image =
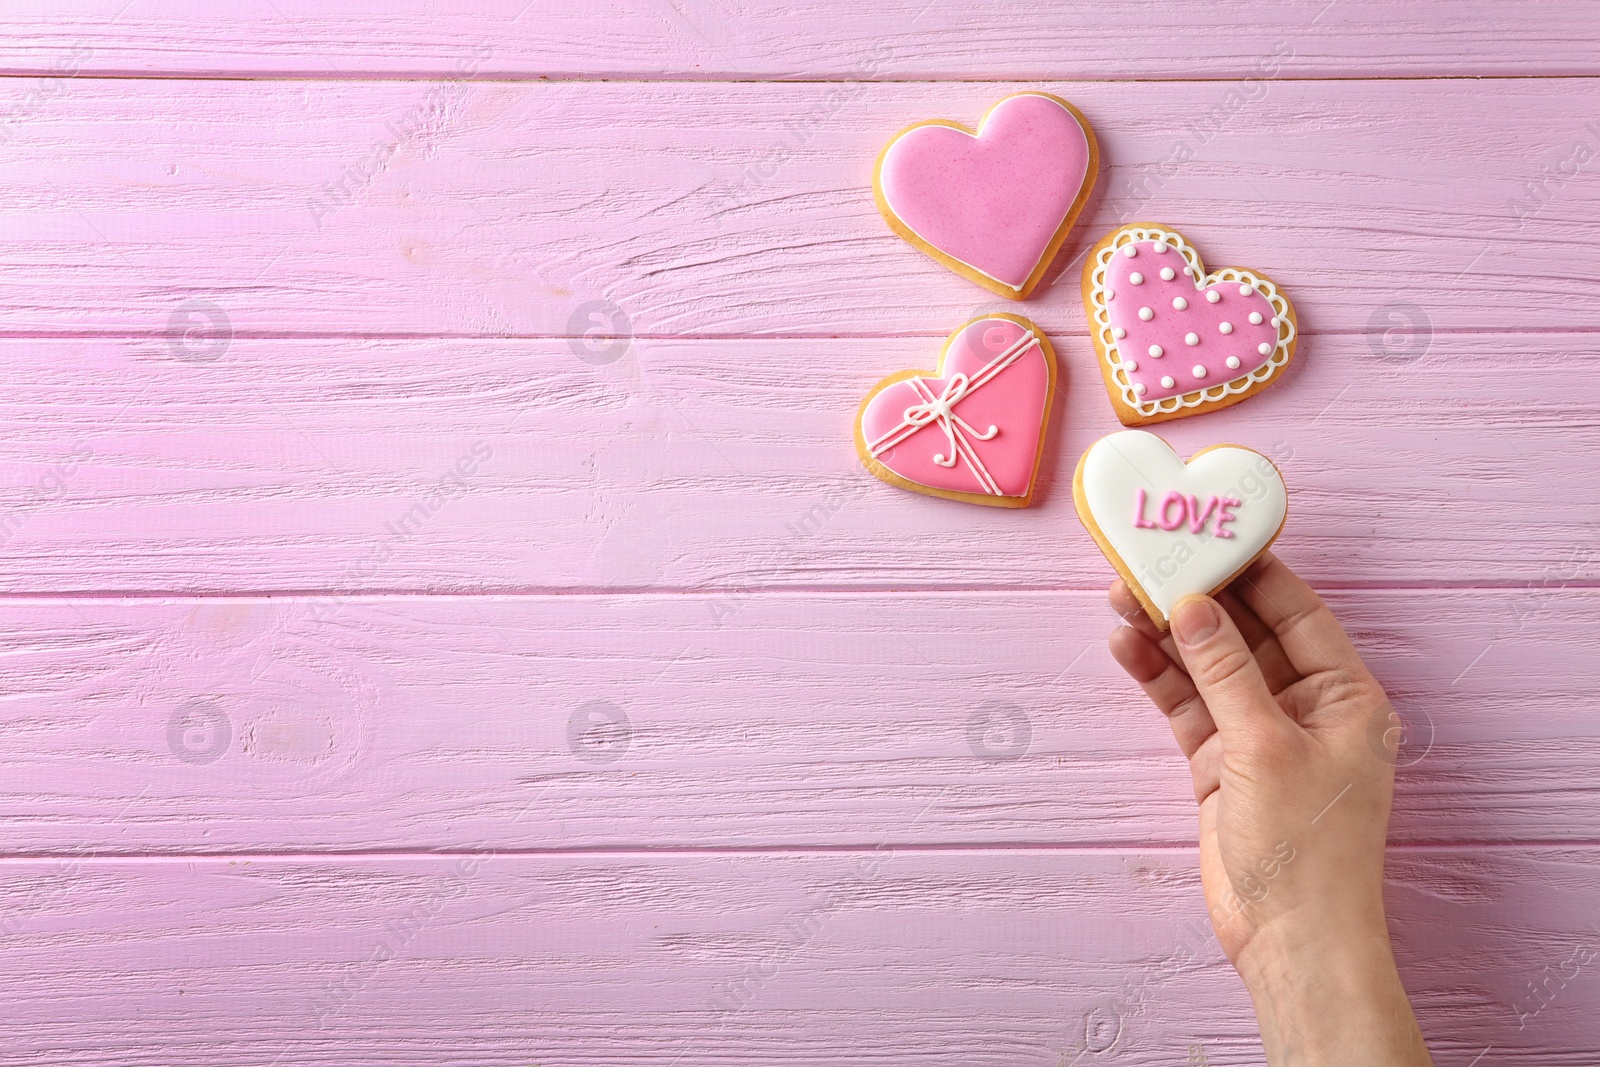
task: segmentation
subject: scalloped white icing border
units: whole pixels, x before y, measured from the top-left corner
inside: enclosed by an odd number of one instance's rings
[[[1180,234],[1154,227],[1128,226],[1116,231],[1097,256],[1092,281],[1090,315],[1106,360],[1126,405],[1146,417],[1195,407],[1240,393],[1270,378],[1289,361],[1289,345],[1297,335],[1288,300],[1282,296],[1274,284],[1248,270],[1229,267],[1204,275],[1199,255]],[[1199,291],[1216,282],[1234,281],[1252,285],[1268,299],[1280,324],[1276,349],[1264,363],[1246,374],[1223,383],[1153,401],[1143,401],[1138,398],[1122,365],[1117,339],[1113,338],[1105,294],[1106,271],[1112,256],[1124,245],[1144,241],[1164,241],[1183,255],[1188,273]]]

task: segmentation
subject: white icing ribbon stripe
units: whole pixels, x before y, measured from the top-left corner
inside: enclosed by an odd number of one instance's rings
[[[869,445],[869,452],[874,458],[899,444],[929,424],[937,423],[947,439],[947,452],[933,454],[933,462],[944,467],[953,467],[960,458],[967,462],[985,494],[1003,496],[997,483],[983,464],[970,440],[987,441],[996,436],[1000,430],[995,424],[980,432],[957,414],[954,406],[986,384],[1038,343],[1033,331],[1025,331],[1022,337],[969,378],[964,374],[955,374],[948,379],[942,392],[935,396],[926,378],[916,377],[907,380],[924,402],[907,407],[899,424]]]

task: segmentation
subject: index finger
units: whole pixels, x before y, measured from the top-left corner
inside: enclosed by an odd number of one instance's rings
[[[1266,552],[1242,574],[1232,587],[1239,596],[1276,635],[1292,666],[1304,676],[1330,671],[1341,671],[1358,675],[1366,671],[1359,653],[1331,611],[1316,592],[1270,552]]]

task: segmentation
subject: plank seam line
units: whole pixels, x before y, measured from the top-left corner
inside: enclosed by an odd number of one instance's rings
[[[1020,596],[1105,596],[1105,586],[909,586],[903,583],[891,585],[791,586],[606,587],[541,588],[481,591],[447,591],[415,589],[334,591],[313,589],[220,591],[138,590],[122,592],[86,591],[0,592],[0,604],[74,603],[179,600],[294,600],[318,598],[380,602],[405,599],[468,602],[498,599],[671,599],[716,598],[735,594],[741,597],[798,597],[843,598],[866,596],[897,598]],[[1500,592],[1529,592],[1584,595],[1600,590],[1599,579],[1549,584],[1532,581],[1497,585],[1467,584],[1407,585],[1336,583],[1318,584],[1318,591],[1328,593],[1381,593],[1442,594]]]
[[[639,857],[763,855],[800,857],[891,852],[899,854],[949,854],[1042,852],[1099,855],[1163,852],[1190,854],[1198,852],[1198,843],[1181,841],[1060,843],[1042,842],[864,843],[800,846],[652,846],[639,844],[540,848],[472,848],[344,850],[91,852],[86,850],[0,853],[0,865],[47,861],[176,863],[209,860],[243,863],[272,860],[319,861],[384,861],[404,859],[444,859],[491,855],[497,858]],[[1471,851],[1527,851],[1550,852],[1600,850],[1600,839],[1466,839],[1388,843],[1388,854]]]
[[[150,82],[256,82],[320,84],[371,83],[383,84],[448,83],[503,85],[588,84],[699,86],[734,85],[905,85],[916,86],[1034,84],[1140,84],[1173,85],[1229,84],[1255,75],[1242,67],[1239,73],[1206,77],[1065,77],[1050,73],[987,78],[916,77],[912,78],[791,77],[780,75],[740,77],[730,72],[716,72],[697,77],[651,77],[628,73],[528,73],[493,76],[457,77],[445,72],[348,72],[329,75],[290,70],[265,70],[246,73],[116,70],[61,74],[19,67],[0,70],[0,80]],[[1581,73],[1465,73],[1352,75],[1344,74],[1277,76],[1274,83],[1501,82],[1591,81],[1600,79],[1600,70]]]

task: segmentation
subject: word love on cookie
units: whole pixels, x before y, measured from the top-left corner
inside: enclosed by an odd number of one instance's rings
[[[1098,146],[1089,122],[1069,102],[1048,94],[1033,92],[1006,97],[993,106],[975,131],[951,121],[933,120],[916,124],[896,135],[880,153],[874,175],[875,198],[881,213],[895,233],[954,272],[1004,297],[1024,300],[1043,278],[1087,200],[1098,174]]]
[[[1143,222],[1122,227],[1099,242],[1088,254],[1081,287],[1101,371],[1119,421],[1131,426],[1160,422],[1239,403],[1277,380],[1296,352],[1297,324],[1292,304],[1266,276],[1251,270],[1229,267],[1206,273],[1197,253],[1176,230]]]
[[[858,453],[868,471],[887,483],[919,493],[976,504],[1016,508],[1030,504],[1056,380],[1056,357],[1046,337],[1028,320],[1008,314],[992,314],[969,321],[946,340],[937,371],[902,371],[883,380],[868,394],[859,411],[855,434]]]
[[[1267,457],[1242,446],[1220,445],[1197,452],[1186,464],[1163,439],[1142,430],[1124,430],[1102,438],[1083,455],[1074,478],[1074,496],[1081,521],[1160,629],[1167,629],[1170,610],[1184,595],[1216,593],[1254,561],[1280,534],[1287,512],[1287,493],[1278,469]]]

